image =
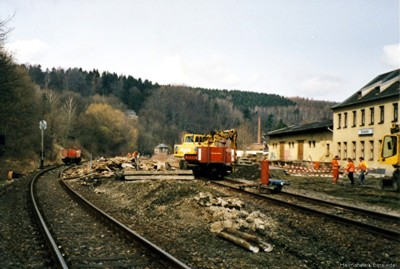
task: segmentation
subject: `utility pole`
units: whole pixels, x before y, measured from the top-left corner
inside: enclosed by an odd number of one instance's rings
[[[47,122],[45,120],[41,120],[39,123],[39,127],[41,131],[41,154],[40,165],[40,169],[43,169],[44,167],[44,130],[47,129]]]

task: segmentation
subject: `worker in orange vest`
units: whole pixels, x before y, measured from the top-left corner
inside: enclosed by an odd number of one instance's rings
[[[358,168],[359,172],[360,172],[359,176],[360,184],[363,185],[364,185],[365,180],[365,176],[367,173],[368,166],[366,162],[365,162],[363,157],[361,157],[359,158],[360,162],[357,168]]]
[[[350,158],[348,158],[348,162],[346,167],[345,169],[351,182],[351,185],[354,185],[354,174],[355,168],[353,160]]]
[[[332,162],[332,169],[333,179],[332,184],[336,184],[339,178],[339,170],[340,166],[338,162],[339,158],[337,155],[336,155],[332,161],[331,164]]]

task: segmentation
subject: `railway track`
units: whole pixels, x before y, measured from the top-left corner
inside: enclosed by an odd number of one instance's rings
[[[243,182],[230,179],[224,179],[226,180],[212,181],[212,183],[227,187],[250,194],[259,198],[266,199],[280,205],[320,215],[341,223],[354,226],[395,241],[400,241],[400,217],[360,208],[313,198],[301,195],[285,192],[284,191],[277,194],[271,194],[266,191],[261,190],[255,186],[243,184]]]
[[[62,180],[57,179],[63,168],[57,168],[46,172],[34,179],[31,184],[31,197],[36,210],[37,218],[45,234],[55,261],[55,267],[64,268],[188,268],[189,267],[149,241],[91,204],[73,190]]]
[[[16,269],[25,268],[53,268],[51,258],[46,248],[44,247],[45,243],[33,220],[33,212],[27,202],[29,196],[28,192],[30,181],[38,172],[36,170],[34,173],[24,176],[1,188],[0,193],[0,258],[0,268]]]

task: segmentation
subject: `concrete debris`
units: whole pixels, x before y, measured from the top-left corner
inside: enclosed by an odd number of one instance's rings
[[[226,198],[224,199],[220,197],[215,197],[210,193],[205,193],[201,192],[198,196],[195,197],[199,204],[206,207],[215,206],[227,208],[234,208],[239,209],[243,207],[244,207],[244,203],[240,200],[236,198]]]
[[[267,229],[274,229],[276,226],[275,222],[270,218],[259,211],[249,212],[243,209],[245,206],[244,202],[235,197],[216,197],[209,193],[201,192],[194,198],[198,204],[206,208],[206,210],[209,214],[210,222],[210,231],[227,240],[237,244],[242,247],[257,253],[259,248],[267,252],[272,251],[272,245],[266,243],[256,237],[249,234],[239,233],[234,234],[233,231],[246,230],[255,232],[258,231],[264,231]],[[253,238],[253,243],[243,242],[248,241]]]

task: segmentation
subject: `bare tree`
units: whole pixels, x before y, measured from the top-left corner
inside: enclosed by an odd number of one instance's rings
[[[73,123],[76,117],[76,103],[74,97],[70,96],[72,97],[68,97],[66,101],[64,103],[62,109],[64,113],[63,114],[67,116],[65,118],[66,122],[66,127],[65,134],[66,138],[70,135]]]
[[[11,20],[14,16],[14,15],[8,19],[4,20],[0,20],[0,49],[3,49],[4,47],[5,41],[7,36],[12,30],[12,28],[7,27],[7,25]]]

